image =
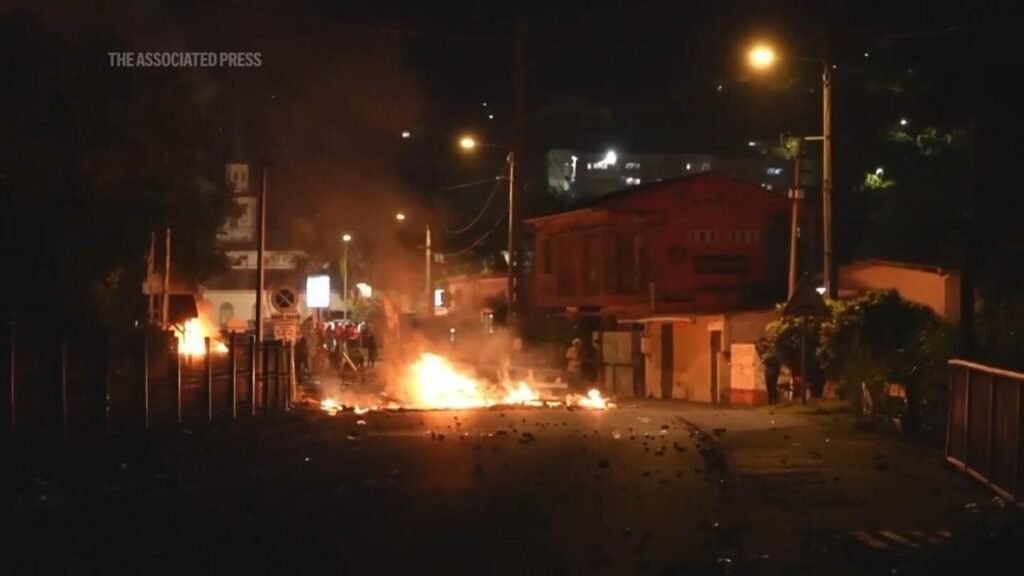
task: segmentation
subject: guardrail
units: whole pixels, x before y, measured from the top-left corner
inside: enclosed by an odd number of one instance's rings
[[[960,360],[950,360],[950,391],[946,449],[946,457],[949,462],[985,484],[1001,497],[1024,508],[1024,426],[1022,422],[1022,396],[1024,392],[1024,374]]]

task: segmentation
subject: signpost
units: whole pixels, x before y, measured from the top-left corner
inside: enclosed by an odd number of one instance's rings
[[[817,292],[807,276],[805,275],[785,305],[782,313],[783,317],[795,317],[800,318],[801,328],[801,360],[800,373],[802,384],[800,392],[802,402],[806,404],[807,396],[807,368],[808,361],[807,338],[808,323],[811,318],[820,318],[829,316],[829,309],[821,295]]]
[[[274,339],[289,342],[294,342],[298,339],[299,331],[300,315],[297,311],[299,296],[298,290],[289,286],[276,288],[271,295],[271,303],[276,311],[271,316],[273,327]]]

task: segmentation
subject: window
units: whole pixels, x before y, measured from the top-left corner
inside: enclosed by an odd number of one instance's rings
[[[583,267],[584,277],[583,294],[589,296],[595,295],[600,292],[599,275],[599,262],[601,261],[600,244],[600,238],[595,234],[588,234],[584,240]]]
[[[646,291],[651,280],[650,259],[650,251],[647,239],[639,235],[634,235],[635,257],[636,280],[634,284],[634,292],[640,292]]]
[[[234,318],[234,309],[232,303],[222,303],[219,308],[219,324],[223,327],[227,326],[230,321]]]
[[[550,274],[552,271],[552,261],[551,238],[540,238],[541,271],[545,274]]]
[[[702,275],[722,275],[745,274],[748,272],[748,260],[746,256],[738,255],[700,255],[694,257],[694,273]]]
[[[681,245],[674,245],[669,248],[668,253],[669,261],[673,263],[678,263],[683,261],[686,259],[688,252],[685,246]]]
[[[768,175],[775,176],[781,175],[783,172],[783,168],[779,167],[769,167],[771,168],[767,168],[766,172]]]
[[[759,230],[753,229],[742,229],[740,230],[733,230],[729,232],[728,239],[729,243],[734,244],[750,245],[760,243],[760,234]]]
[[[688,235],[688,239],[691,244],[713,244],[718,243],[718,231],[713,229],[694,229],[689,231]]]
[[[556,289],[558,297],[568,297],[575,296],[576,292],[576,272],[578,263],[576,259],[572,258],[568,253],[570,247],[569,238],[563,236],[554,239],[555,243],[554,250],[558,255],[559,265],[556,270]]]

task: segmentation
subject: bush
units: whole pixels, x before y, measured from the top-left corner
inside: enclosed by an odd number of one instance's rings
[[[808,367],[809,380],[820,385],[823,378],[835,380],[839,385],[839,391],[859,412],[862,408],[862,384],[866,384],[876,406],[882,406],[884,385],[888,383],[902,383],[907,389],[907,427],[913,429],[924,405],[931,407],[939,403],[937,391],[945,389],[946,362],[953,356],[953,331],[928,308],[902,299],[895,291],[868,293],[853,299],[829,302],[829,317],[818,320],[810,320],[808,326],[808,345],[813,347],[813,360]],[[766,360],[773,359],[790,366],[799,366],[801,319],[784,318],[767,326],[764,344]]]

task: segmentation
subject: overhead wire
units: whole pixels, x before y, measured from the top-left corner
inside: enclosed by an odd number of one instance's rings
[[[507,218],[507,214],[503,213],[491,228],[470,245],[458,251],[445,253],[437,252],[441,255],[447,257],[460,255],[469,251],[483,243]]]
[[[501,176],[494,178],[494,185],[485,203],[476,217],[474,217],[472,221],[464,227],[457,230],[452,230],[446,227],[445,232],[452,234],[460,234],[466,232],[476,224],[483,216],[486,212],[495,196],[502,178]]]

